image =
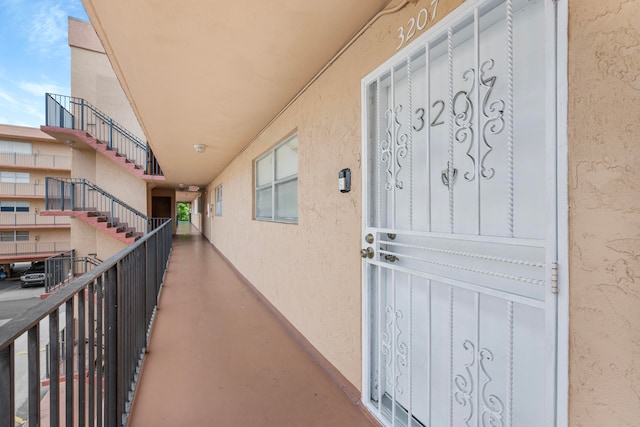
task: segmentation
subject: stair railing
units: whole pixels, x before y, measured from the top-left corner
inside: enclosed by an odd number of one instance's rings
[[[143,235],[148,233],[149,218],[145,215],[89,181],[85,179],[71,178],[59,178],[47,177],[45,183],[45,209],[50,210],[94,212],[98,217],[104,217],[111,227],[119,227],[128,229],[127,231],[134,231]]]
[[[114,150],[126,158],[149,175],[163,176],[162,170],[148,144],[133,134],[106,114],[82,98],[73,97],[62,95],[46,93],[46,125],[58,127],[85,131],[95,138],[107,145],[110,150]]]

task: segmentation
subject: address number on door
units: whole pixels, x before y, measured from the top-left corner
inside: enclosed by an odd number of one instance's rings
[[[414,37],[417,31],[422,31],[428,24],[430,22],[434,21],[437,12],[437,8],[439,0],[431,0],[430,6],[432,9],[430,14],[427,7],[424,7],[419,10],[417,16],[410,18],[407,22],[406,28],[403,26],[398,27],[398,37],[400,40],[397,50],[404,46],[407,43]]]

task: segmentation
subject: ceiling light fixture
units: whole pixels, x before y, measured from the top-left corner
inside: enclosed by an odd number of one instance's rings
[[[206,145],[200,144],[194,144],[194,146],[193,147],[196,153],[204,153],[207,147]]]
[[[67,140],[66,143],[67,145],[71,146],[75,145],[75,141],[71,140]]]

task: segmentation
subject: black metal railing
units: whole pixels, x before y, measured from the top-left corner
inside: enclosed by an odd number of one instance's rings
[[[98,216],[103,216],[110,226],[132,229],[139,233],[144,234],[148,233],[148,217],[99,187],[85,179],[71,178],[59,178],[47,177],[45,183],[45,210],[82,211],[92,212]]]
[[[133,134],[106,114],[82,98],[73,97],[62,95],[46,93],[46,126],[52,126],[85,131],[95,138],[104,143],[111,149],[116,151],[134,163],[148,175],[163,175],[162,170],[148,144]]]
[[[0,328],[0,427],[13,427],[17,408],[26,407],[28,424],[59,426],[63,416],[66,425],[115,427],[126,425],[129,409],[147,344],[171,248],[172,226],[169,220],[149,234],[59,290],[27,311],[19,315]],[[40,349],[43,344],[41,334],[48,340],[48,362],[51,381],[47,395],[48,421],[42,411],[40,367],[43,363]],[[26,401],[16,401],[16,382],[24,377],[28,384]],[[25,335],[26,367],[23,372],[15,372],[22,365],[15,362],[25,352],[19,347]],[[61,385],[65,387],[65,397],[61,399]],[[61,329],[65,331],[63,344],[60,338]],[[61,358],[61,343],[65,350]]]
[[[55,256],[45,259],[45,291],[47,293],[66,285],[79,276],[90,271],[102,262],[95,257],[76,257],[74,248],[71,250]]]
[[[151,231],[159,227],[169,220],[171,220],[171,218],[149,218],[148,228],[150,232]]]

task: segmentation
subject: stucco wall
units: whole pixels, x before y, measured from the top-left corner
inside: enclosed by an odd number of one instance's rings
[[[360,258],[361,224],[361,131],[360,88],[362,78],[395,53],[398,44],[397,28],[430,2],[422,0],[391,15],[383,16],[298,99],[208,186],[207,191],[215,193],[215,186],[223,184],[223,216],[213,218],[213,243],[341,373],[359,389],[361,382],[361,262]],[[253,161],[296,130],[299,138],[298,161],[299,221],[297,225],[253,220]],[[338,190],[338,171],[349,167],[352,172],[352,191],[344,194]],[[461,1],[439,1],[438,20]],[[211,236],[208,217],[204,235]]]
[[[572,426],[637,426],[640,422],[640,99],[640,1],[625,1],[571,0],[569,6],[569,106],[570,285],[570,418]]]
[[[141,139],[145,140],[143,133],[96,34],[90,24],[69,19],[69,42],[71,49],[71,88],[72,96],[83,98],[101,110]],[[147,184],[111,160],[95,151],[88,149],[74,149],[72,156],[72,177],[86,179],[143,214],[147,214]],[[106,259],[123,249],[126,245],[112,237],[78,221],[74,221],[71,235],[72,245],[77,251],[79,256],[85,256],[89,253],[97,253],[99,258]]]

